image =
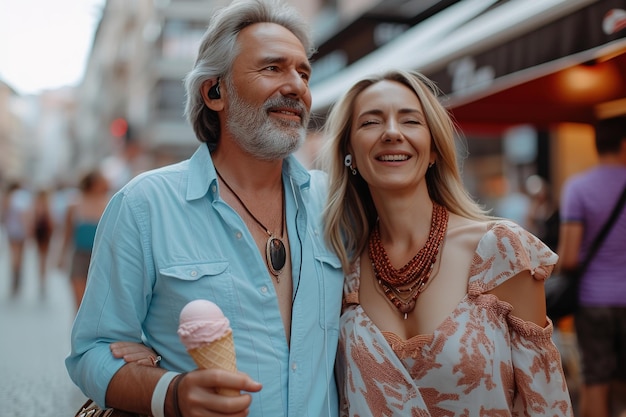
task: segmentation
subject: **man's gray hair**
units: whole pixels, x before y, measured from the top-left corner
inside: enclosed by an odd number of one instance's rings
[[[309,60],[315,51],[307,22],[295,9],[277,0],[238,0],[233,2],[228,6],[215,12],[201,41],[197,58],[193,68],[185,78],[184,83],[186,94],[185,116],[192,126],[197,137],[202,142],[208,142],[212,150],[216,146],[220,132],[220,128],[217,113],[205,106],[201,91],[202,84],[207,80],[229,76],[233,63],[239,52],[237,37],[241,30],[250,25],[257,23],[274,23],[282,26],[289,30],[300,40]]]

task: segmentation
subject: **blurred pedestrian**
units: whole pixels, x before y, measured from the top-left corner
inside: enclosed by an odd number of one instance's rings
[[[71,185],[64,181],[60,181],[56,185],[50,196],[51,204],[50,203],[52,217],[55,229],[62,230],[64,226],[67,212],[69,206],[75,199],[79,192],[77,186]]]
[[[1,221],[4,226],[7,236],[9,244],[11,271],[11,295],[16,296],[20,289],[22,276],[23,259],[26,242],[32,235],[32,210],[30,193],[24,189],[19,181],[14,181],[9,184],[2,202]]]
[[[493,215],[509,219],[524,228],[528,228],[527,221],[528,220],[527,215],[530,209],[531,199],[522,187],[512,185],[511,181],[503,177],[505,188],[504,193],[498,200],[493,208]]]
[[[608,417],[612,416],[610,391],[612,380],[626,381],[626,238],[626,209],[622,209],[613,226],[589,263],[580,279],[579,293],[580,309],[575,315],[575,325],[582,364],[582,376],[583,382],[580,395],[580,411],[582,417]],[[560,256],[559,267],[564,270],[574,270],[589,251],[593,241],[607,221],[626,185],[626,115],[599,121],[595,127],[595,143],[599,160],[598,165],[571,178],[564,184],[560,207],[561,221],[558,252]]]
[[[54,228],[54,223],[51,212],[50,201],[50,194],[48,189],[42,188],[35,193],[33,204],[33,234],[37,249],[38,257],[40,289],[41,295],[45,294],[48,254],[49,254],[50,244]]]
[[[551,199],[551,193],[550,186],[547,180],[538,175],[530,175],[525,182],[525,188],[530,200],[526,217],[525,224],[529,231],[539,238],[554,251],[557,251],[558,233],[559,227],[557,210]]]
[[[63,268],[68,260],[69,255],[71,260],[69,273],[76,309],[80,306],[86,285],[88,272],[97,226],[110,197],[109,190],[109,183],[99,169],[86,173],[79,183],[79,191],[67,208],[64,229],[64,235],[60,257],[60,267]]]

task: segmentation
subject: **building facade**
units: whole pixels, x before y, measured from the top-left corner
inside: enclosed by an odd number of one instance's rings
[[[595,118],[626,112],[626,50],[625,7],[622,0],[291,0],[292,4],[310,20],[318,50],[313,62],[312,88],[314,117],[310,138],[298,155],[309,166],[322,139],[318,133],[330,106],[347,85],[364,75],[393,67],[418,70],[435,80],[444,93],[443,100],[459,124],[469,152],[464,166],[465,180],[472,193],[488,202],[511,192],[524,192],[524,179],[536,173],[552,183],[554,199],[558,199],[560,184],[570,175],[595,163],[590,125]],[[193,64],[199,42],[213,10],[227,1],[189,0],[108,0],[96,35],[85,79],[79,91],[75,132],[79,141],[95,161],[113,156],[123,163],[145,167],[159,166],[188,157],[198,144],[188,123],[183,118],[184,94],[182,80]],[[127,129],[112,129],[121,119]],[[137,154],[142,155],[142,163],[137,163]]]

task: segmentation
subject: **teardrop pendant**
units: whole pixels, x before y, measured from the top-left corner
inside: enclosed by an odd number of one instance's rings
[[[266,247],[266,260],[270,271],[273,275],[277,277],[277,282],[279,282],[278,276],[282,270],[285,265],[286,261],[286,249],[281,239],[277,237],[272,236],[267,240]]]

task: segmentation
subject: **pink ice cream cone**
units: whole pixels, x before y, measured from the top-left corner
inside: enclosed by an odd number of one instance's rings
[[[207,300],[194,300],[187,304],[181,312],[178,333],[179,337],[199,369],[210,369],[217,368],[236,372],[236,358],[232,332],[229,321],[217,305]],[[217,391],[222,395],[231,396],[241,395],[239,390],[221,389]]]

